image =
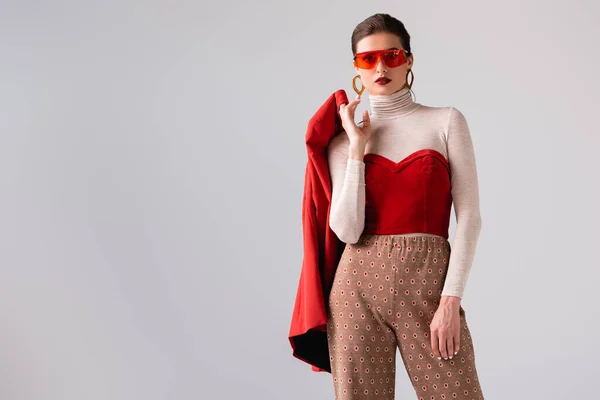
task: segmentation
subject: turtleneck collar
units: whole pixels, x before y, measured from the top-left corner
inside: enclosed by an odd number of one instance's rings
[[[415,102],[412,98],[409,90],[407,87],[403,87],[402,89],[389,95],[373,95],[369,94],[371,109],[371,117],[381,119],[388,119],[400,117],[411,113],[421,106],[420,104]]]

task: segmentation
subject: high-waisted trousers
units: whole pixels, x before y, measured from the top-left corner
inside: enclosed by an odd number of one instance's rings
[[[475,365],[474,349],[464,310],[460,306],[460,340],[458,354],[451,359],[438,359],[434,354],[431,344],[430,323],[440,302],[451,250],[449,241],[437,235],[378,235],[364,233],[356,244],[346,244],[336,271],[329,299],[329,310],[327,330],[335,400],[391,400],[395,398],[396,349],[399,349],[406,370],[419,400],[457,399],[484,400]]]

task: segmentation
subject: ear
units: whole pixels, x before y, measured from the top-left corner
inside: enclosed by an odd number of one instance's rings
[[[409,70],[411,67],[412,69],[412,67],[414,63],[414,55],[412,54],[408,57],[407,62]]]

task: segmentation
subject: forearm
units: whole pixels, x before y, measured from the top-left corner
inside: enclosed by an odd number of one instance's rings
[[[332,203],[330,213],[330,226],[339,239],[346,243],[357,243],[364,228],[365,210],[365,166],[364,161],[350,157],[347,161],[343,183],[340,191],[332,199]]]
[[[451,247],[451,255],[449,260],[446,278],[442,293],[442,296],[463,297],[467,281],[471,270],[482,225],[480,214],[475,215],[463,215],[461,219],[457,224],[456,232]]]

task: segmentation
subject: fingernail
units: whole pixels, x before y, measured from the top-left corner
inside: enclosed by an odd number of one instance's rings
[[[440,359],[441,361],[441,357],[437,357],[439,361]]]
[[[448,360],[447,356],[446,358],[443,359]]]
[[[450,359],[454,358],[452,357],[454,356],[449,356]]]
[[[458,353],[456,352],[453,354],[456,355]]]

